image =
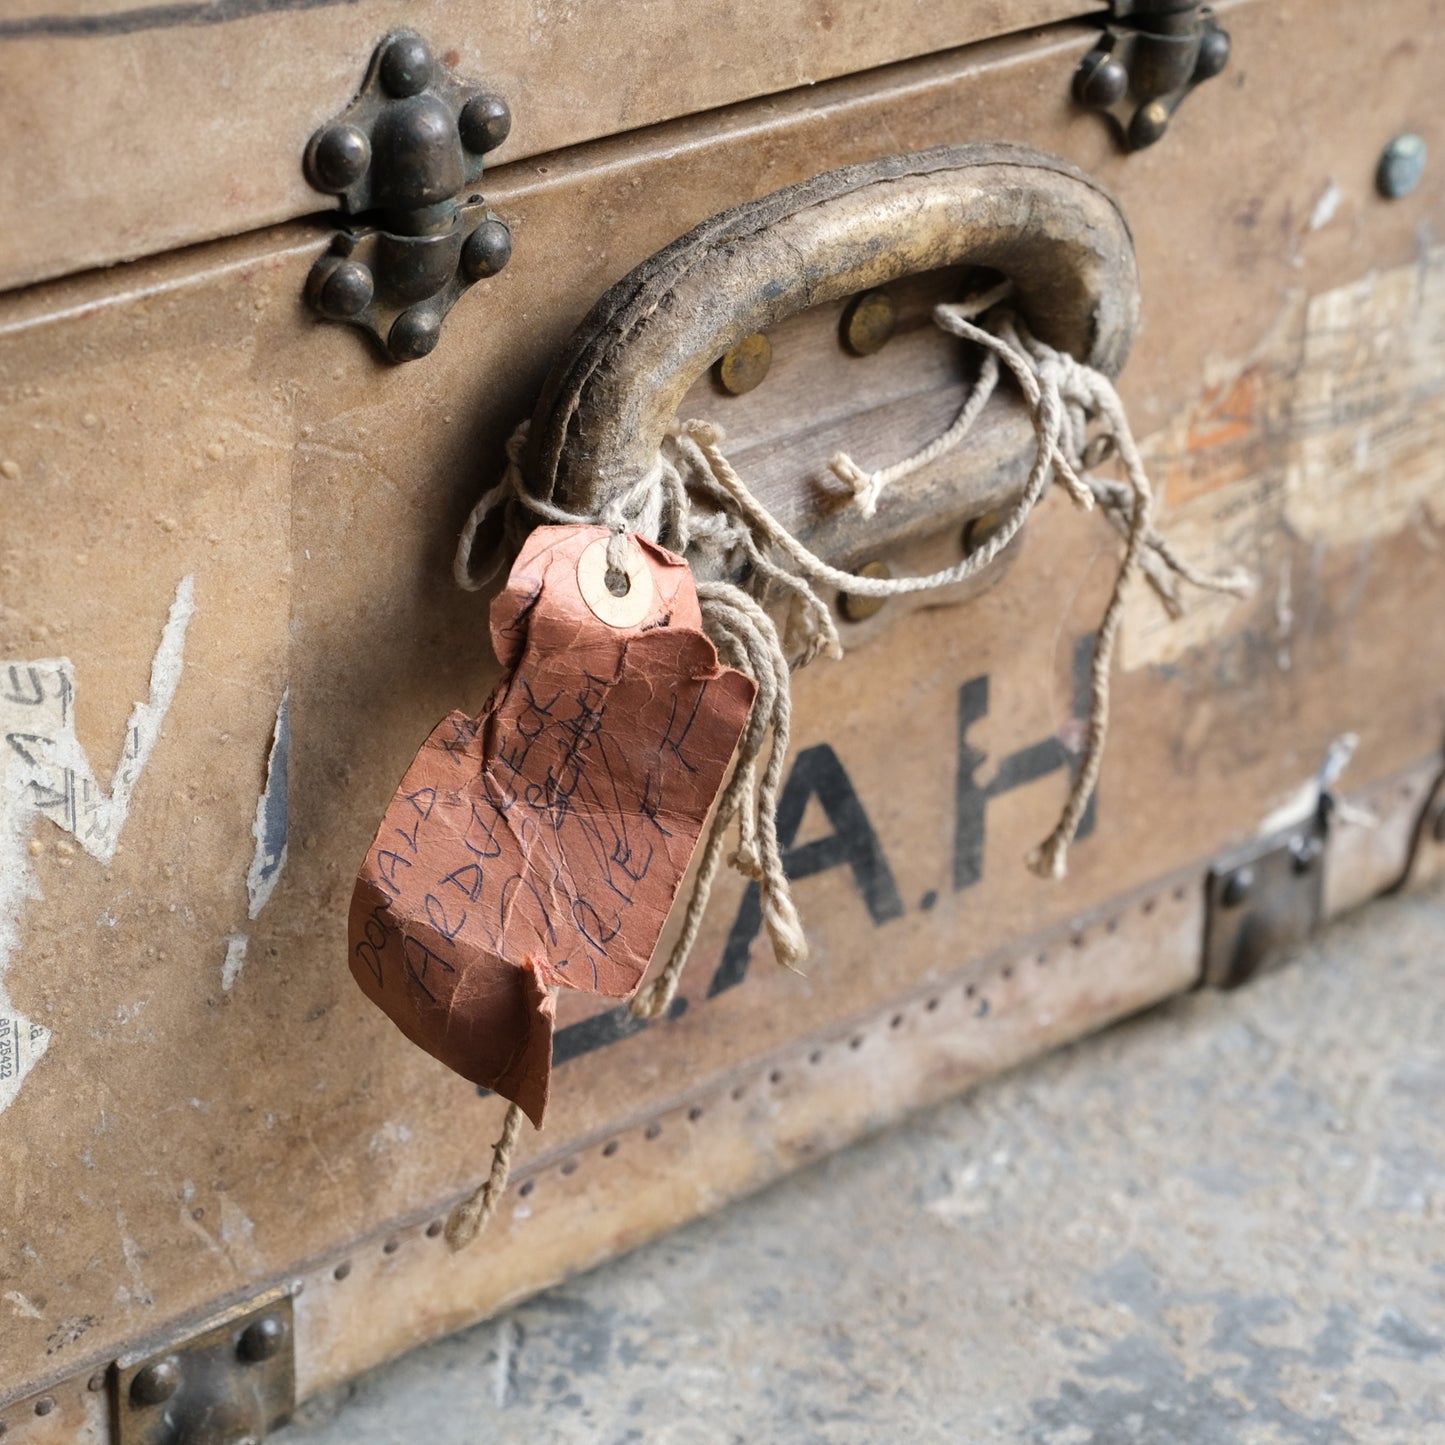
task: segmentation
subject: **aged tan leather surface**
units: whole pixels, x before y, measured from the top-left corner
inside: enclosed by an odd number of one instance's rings
[[[1440,629],[1401,625],[1445,608],[1436,450],[1400,450],[1386,428],[1404,407],[1416,438],[1439,435],[1436,261],[1421,237],[1441,232],[1445,169],[1393,204],[1372,189],[1383,141],[1413,125],[1441,155],[1439,4],[1399,0],[1389,25],[1343,0],[1255,0],[1226,6],[1236,64],[1189,100],[1159,148],[1126,158],[1064,87],[1085,31],[996,43],[510,168],[494,191],[515,221],[517,259],[463,300],[425,363],[389,370],[346,330],[313,323],[300,297],[321,237],[292,226],[0,299],[0,662],[72,659],[75,732],[100,777],[111,777],[180,579],[195,578],[182,678],[109,866],[45,817],[4,985],[15,1010],[51,1030],[51,1046],[0,1119],[0,1265],[5,1273],[0,1392],[81,1371],[215,1299],[302,1274],[302,1378],[331,1380],[743,1192],[906,1108],[1187,984],[1198,917],[1174,883],[1305,785],[1341,731],[1361,733],[1347,788],[1385,782],[1440,750]],[[1144,322],[1121,385],[1167,501],[1161,524],[1200,563],[1221,546],[1260,578],[1256,599],[1163,625],[1146,607],[1128,623],[1097,821],[1062,888],[1039,884],[1021,862],[1063,795],[1076,645],[1096,623],[1113,559],[1112,534],[1054,499],[1031,525],[1006,577],[964,606],[880,617],[849,632],[850,658],[798,679],[794,847],[825,866],[797,886],[817,956],[802,982],[753,951],[742,981],[710,995],[746,903],[736,886],[720,887],[679,1017],[570,1059],[546,1134],[525,1139],[518,1178],[538,1177],[460,1267],[434,1265],[424,1225],[479,1179],[502,1110],[403,1040],[347,978],[342,951],[353,872],[405,766],[440,715],[479,710],[495,678],[484,606],[451,585],[450,545],[565,340],[608,286],[709,216],[830,168],[972,137],[1017,140],[1067,157],[1118,196],[1137,240]],[[843,356],[829,309],[778,325],[774,376],[748,397],[722,398],[704,378],[686,402],[748,444],[730,455],[777,500],[812,488],[822,417],[868,459],[875,397],[922,428],[946,419],[961,392],[958,352],[920,324],[872,359]],[[290,852],[270,902],[250,919],[246,881],[281,696],[291,697]],[[865,813],[896,890],[862,891],[818,795],[838,783],[826,747]],[[889,560],[917,568],[959,551],[955,532],[910,542]],[[228,938],[247,937],[245,967],[224,987]],[[959,846],[959,791],[986,826]],[[563,1001],[558,1034],[584,1021],[581,1001]],[[931,1021],[928,1046],[882,1048]],[[1053,939],[1015,958],[1009,940]]]
[[[416,29],[460,77],[490,86],[509,103],[515,123],[498,163],[540,156],[578,143],[1087,13],[1098,6],[1073,0],[900,0],[885,6],[853,0],[644,0],[554,6],[519,0],[464,6],[442,0],[238,0],[149,5],[132,0],[10,0],[0,18],[0,87],[7,100],[0,132],[0,190],[11,200],[0,244],[0,289],[333,209],[333,201],[308,187],[300,163],[310,134],[349,104],[376,44],[394,28]]]

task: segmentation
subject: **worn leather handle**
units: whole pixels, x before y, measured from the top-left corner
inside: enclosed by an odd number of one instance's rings
[[[917,273],[963,264],[994,269],[1012,280],[1021,310],[1039,337],[1112,375],[1123,366],[1138,320],[1138,283],[1132,236],[1117,201],[1095,181],[1062,160],[1016,145],[988,144],[938,148],[833,171],[714,216],[646,262],[606,293],[578,329],[547,381],[533,421],[525,477],[533,493],[585,514],[652,466],[667,427],[689,389],[716,359],[744,338],[797,312]]]

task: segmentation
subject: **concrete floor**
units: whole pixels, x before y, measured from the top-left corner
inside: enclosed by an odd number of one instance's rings
[[[280,1445],[692,1442],[948,1442],[952,1445],[1309,1445],[1445,1443],[1445,895],[1437,892],[1377,904],[1332,929],[1284,971],[1233,995],[1197,994],[1035,1064],[724,1212],[310,1404]]]

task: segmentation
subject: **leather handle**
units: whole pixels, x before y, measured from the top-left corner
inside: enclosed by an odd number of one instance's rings
[[[644,263],[605,294],[585,319],[550,374],[534,417],[524,475],[533,493],[585,514],[652,467],[666,429],[691,386],[735,343],[805,309],[919,273],[962,264],[993,269],[1011,279],[1022,311],[1039,337],[1113,375],[1122,367],[1138,322],[1138,283],[1132,236],[1116,200],[1095,181],[1062,160],[1014,145],[990,144],[940,148],[833,171],[714,216]],[[1029,443],[1027,427],[1011,426],[1008,445],[1018,457]]]

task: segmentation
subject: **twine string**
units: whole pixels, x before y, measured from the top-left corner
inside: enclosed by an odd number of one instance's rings
[[[714,809],[676,941],[657,976],[633,998],[632,1012],[648,1020],[666,1013],[676,994],[725,856],[728,831],[736,825],[737,845],[725,861],[760,888],[764,921],[777,961],[795,970],[807,959],[807,940],[791,894],[777,834],[777,811],[791,723],[791,673],[822,655],[842,656],[839,634],[821,587],[861,597],[887,598],[956,585],[983,572],[1008,547],[1053,482],[1084,511],[1098,506],[1125,542],[1091,659],[1089,710],[1082,749],[1057,823],[1026,860],[1044,878],[1066,877],[1069,850],[1098,781],[1108,734],[1112,667],[1130,588],[1142,572],[1171,613],[1179,611],[1178,583],[1238,596],[1248,595],[1252,582],[1241,569],[1214,574],[1190,565],[1154,528],[1154,494],[1122,402],[1107,375],[1040,341],[1008,304],[1012,292],[1006,283],[970,300],[934,307],[938,327],[983,351],[979,373],[949,428],[893,464],[867,471],[844,452],[828,460],[829,478],[846,486],[850,502],[865,519],[875,517],[895,483],[962,446],[1005,372],[1015,380],[1035,434],[1035,455],[1023,491],[993,535],[956,565],[924,576],[866,578],[835,568],[789,532],[762,503],[726,457],[722,429],[706,420],[678,421],[669,428],[652,469],[611,496],[595,515],[580,515],[531,494],[521,473],[529,425],[524,421],[507,442],[504,478],[478,501],[461,533],[453,570],[459,586],[476,591],[496,572],[477,574],[472,558],[481,525],[500,507],[514,531],[519,510],[547,522],[609,527],[608,566],[623,567],[626,534],[633,531],[685,555],[693,567],[705,629],[725,662],[751,676],[758,690],[728,780]],[[518,1136],[522,1112],[513,1104],[506,1117],[487,1180],[449,1219],[447,1234],[454,1248],[466,1247],[496,1211]],[[1124,480],[1096,478],[1081,461],[1090,429],[1113,442]],[[786,613],[781,636],[768,609],[778,606]]]

